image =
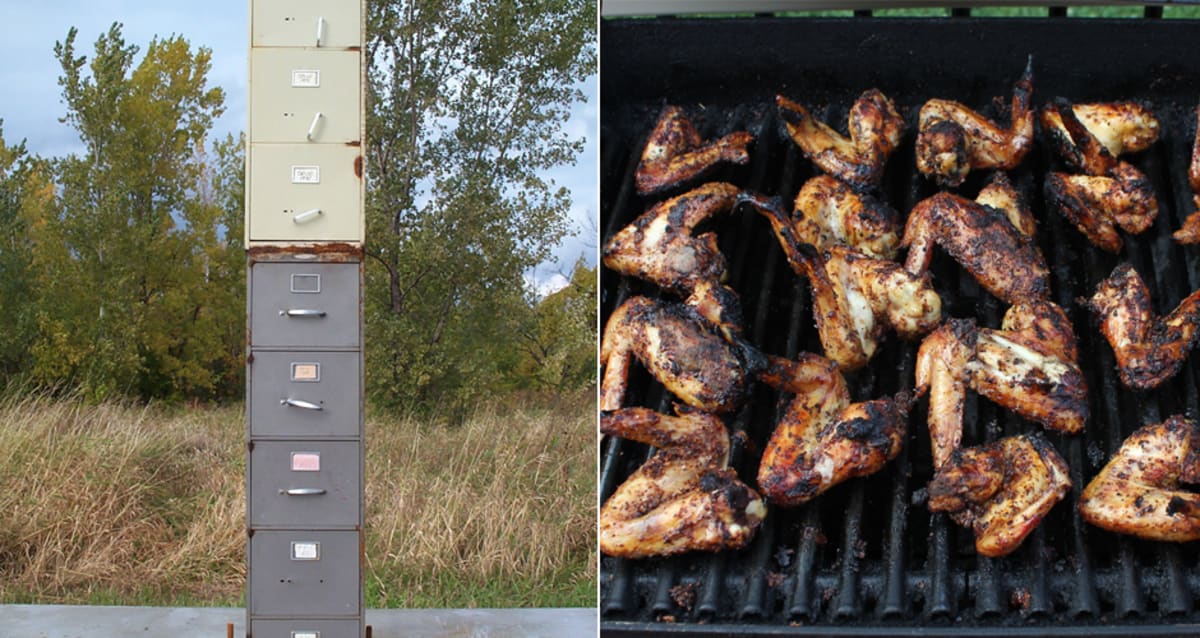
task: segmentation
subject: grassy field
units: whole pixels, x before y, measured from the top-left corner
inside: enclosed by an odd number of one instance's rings
[[[241,405],[193,409],[86,404],[34,397],[0,400],[0,602],[241,606],[245,574],[244,423]],[[589,392],[548,407],[481,408],[459,425],[390,416],[368,416],[366,469],[367,603],[369,607],[438,607],[595,606],[596,587],[594,548],[596,455],[593,400]]]

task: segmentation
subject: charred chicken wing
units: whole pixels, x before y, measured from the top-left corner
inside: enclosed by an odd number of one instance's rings
[[[734,185],[723,183],[710,183],[655,205],[613,236],[603,249],[603,263],[614,271],[643,279],[684,298],[707,319],[730,334],[739,333],[741,324],[740,306],[734,293],[720,283],[726,272],[726,262],[718,247],[716,234],[711,232],[695,236],[692,231],[703,222],[731,210],[739,191]]]
[[[1182,244],[1193,244],[1200,243],[1200,108],[1197,108],[1197,133],[1195,137],[1188,175],[1193,197],[1194,212],[1186,218],[1181,228],[1173,234],[1173,239]]]
[[[1098,527],[1151,540],[1180,542],[1200,540],[1200,494],[1180,488],[1183,483],[1200,484],[1200,425],[1177,414],[1158,424],[1142,427],[1127,438],[1115,455],[1083,491],[1079,503],[1079,510],[1084,520]]]
[[[1045,188],[1047,201],[1077,227],[1094,245],[1108,252],[1118,252],[1124,245],[1116,227],[1132,234],[1141,233],[1152,225],[1158,213],[1157,199],[1148,178],[1134,166],[1116,159],[1121,153],[1145,150],[1158,138],[1159,122],[1149,110],[1135,102],[1075,105],[1060,99],[1042,109],[1042,123],[1052,146],[1070,167],[1085,173],[1079,176],[1055,172],[1048,175]]]
[[[770,385],[795,394],[765,448],[758,473],[758,487],[772,503],[787,506],[800,505],[846,479],[874,474],[898,454],[907,436],[907,415],[912,403],[909,394],[852,404],[845,380],[833,361],[805,352],[795,362],[772,357],[763,378]]]
[[[1086,382],[1078,364],[1074,333],[1063,310],[1049,301],[1030,301],[1010,307],[999,330],[977,327],[972,320],[951,319],[925,338],[917,354],[916,381],[918,392],[929,392],[928,420],[935,469],[944,465],[961,442],[963,410],[966,390],[970,387],[999,405],[1048,428],[1069,433],[1081,432],[1088,415]]]
[[[690,551],[713,551],[742,548],[749,543],[767,513],[764,501],[754,490],[739,480],[735,472],[728,468],[729,437],[724,425],[717,416],[684,410],[674,418],[643,408],[626,408],[601,414],[601,432],[654,446],[661,449],[628,478],[602,506],[599,517],[599,544],[602,552],[611,556],[634,558],[670,555]]]
[[[814,317],[825,354],[844,370],[852,370],[864,366],[874,353],[888,325],[903,337],[912,339],[933,329],[941,319],[941,300],[926,278],[912,275],[890,260],[872,258],[845,246],[833,245],[823,252],[801,241],[778,200],[773,200],[750,194],[743,194],[739,200],[750,204],[770,221],[792,269],[809,280],[814,302]]]
[[[1043,257],[1028,234],[1034,227],[1032,216],[1007,178],[997,177],[982,192],[976,202],[944,191],[918,203],[908,217],[902,245],[909,248],[906,263],[907,272],[920,276],[927,272],[932,259],[933,245],[939,244],[990,293],[1009,304],[1044,297],[1048,294],[1048,270]]]
[[[848,118],[848,138],[812,116],[805,107],[781,95],[776,97],[776,103],[789,135],[807,157],[825,172],[859,189],[873,189],[880,183],[887,158],[900,143],[904,129],[904,122],[891,100],[874,88],[863,93],[851,107]]]
[[[1136,390],[1147,390],[1157,387],[1177,373],[1197,340],[1200,326],[1200,289],[1185,298],[1168,316],[1161,317],[1155,313],[1147,286],[1132,266],[1126,263],[1117,266],[1109,277],[1098,286],[1088,305],[1101,324],[1100,328],[1114,351],[1121,380],[1126,386]]]
[[[870,257],[885,259],[894,259],[899,245],[899,216],[890,206],[871,195],[858,193],[841,181],[826,175],[820,175],[808,180],[796,196],[792,218],[792,224],[799,241],[810,244],[819,250],[825,250],[836,245],[850,246]],[[778,205],[778,202],[759,200],[762,205]]]
[[[631,297],[614,311],[607,322],[601,345],[600,364],[605,367],[601,382],[600,405],[601,410],[614,410],[622,407],[630,365],[635,358],[666,388],[686,404],[709,412],[727,412],[737,407],[744,398],[754,375],[766,368],[760,354],[739,339],[731,341],[720,334],[692,308],[681,304],[658,301],[643,297]]]
[[[977,553],[991,557],[1005,556],[1017,549],[1029,533],[1033,531],[1052,507],[1062,499],[1071,487],[1068,468],[1064,460],[1039,433],[1005,438],[982,446],[955,449],[938,469],[928,487],[928,506],[931,511],[947,512],[958,523],[975,531]]]
[[[749,162],[748,145],[754,141],[750,133],[742,131],[733,133],[707,143],[703,142],[693,125],[680,108],[666,105],[650,135],[635,173],[635,180],[638,193],[642,195],[654,194],[669,190],[702,176],[720,163],[725,162],[744,165]]]
[[[962,183],[971,169],[1011,169],[1019,165],[1032,146],[1034,131],[1034,110],[1030,107],[1033,88],[1032,58],[1030,58],[1023,74],[1014,87],[1011,105],[1011,122],[1007,130],[960,103],[941,99],[931,99],[921,108],[918,118],[919,131],[916,143],[917,166],[921,173],[936,180],[940,184],[955,187]]]

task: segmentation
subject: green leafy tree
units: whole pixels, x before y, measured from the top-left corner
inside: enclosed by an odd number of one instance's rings
[[[0,119],[0,317],[4,317],[4,328],[0,330],[0,372],[6,380],[18,375],[28,366],[36,325],[33,301],[34,290],[30,265],[32,245],[29,236],[29,230],[22,212],[35,198],[52,196],[52,188],[45,164],[30,158],[23,142],[11,147],[4,140],[2,123]]]
[[[78,132],[84,150],[53,162],[58,197],[44,199],[30,215],[33,269],[41,300],[38,306],[38,337],[33,346],[33,377],[41,382],[81,387],[92,397],[131,393],[142,397],[210,396],[228,388],[231,362],[228,325],[242,325],[232,312],[245,275],[232,256],[241,254],[240,232],[221,234],[221,224],[231,223],[230,207],[238,204],[240,156],[232,139],[207,152],[206,137],[214,119],[223,112],[223,91],[206,86],[211,51],[193,48],[182,37],[152,40],[140,62],[133,64],[139,48],[125,43],[118,23],[96,41],[94,57],[76,56],[74,28],[54,49],[63,72],[59,82],[68,112],[63,120]]]
[[[564,288],[545,297],[535,307],[530,320],[518,333],[520,350],[522,355],[517,372],[520,379],[528,380],[531,387],[559,392],[585,387],[595,382],[597,367],[597,268],[588,266],[581,257],[576,263],[569,282]]]
[[[368,6],[367,225],[367,364],[370,396],[385,404],[427,405],[436,401],[471,399],[505,384],[499,375],[517,365],[517,331],[530,313],[522,274],[549,257],[549,249],[566,235],[569,192],[541,176],[546,168],[572,163],[582,149],[582,140],[572,139],[562,130],[572,104],[582,99],[579,83],[594,71],[595,3],[587,0],[562,0],[474,2],[462,0],[377,0]]]

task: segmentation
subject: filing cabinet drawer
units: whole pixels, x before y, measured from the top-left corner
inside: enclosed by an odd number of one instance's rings
[[[357,0],[253,0],[251,11],[252,30],[251,41],[252,46],[314,47],[318,46],[337,48],[361,46],[361,3]]]
[[[249,542],[250,564],[252,568],[249,573],[251,598],[249,602],[251,616],[297,616],[302,617],[357,616],[359,612],[361,586],[360,567],[360,531],[323,531],[259,530],[253,532]]]
[[[250,344],[252,348],[271,347],[311,347],[356,348],[360,345],[360,263],[253,262],[251,266],[250,283]]]
[[[254,638],[361,638],[362,634],[361,623],[357,620],[298,620],[294,619],[282,620],[256,620],[251,620],[251,631],[250,635]]]
[[[297,438],[335,436],[360,436],[361,373],[359,352],[271,352],[255,351],[250,366],[250,385],[249,428],[251,437],[288,437]]]
[[[293,241],[314,242],[327,241],[362,242],[364,233],[361,190],[361,156],[359,147],[341,144],[273,144],[251,143],[249,162],[252,179],[249,183],[247,233],[249,241]]]
[[[322,51],[287,49],[256,49],[251,51],[250,86],[250,141],[254,143],[343,143],[359,141],[361,113],[359,52],[355,51]]]
[[[250,501],[249,514],[251,527],[304,527],[308,528],[353,527],[359,524],[359,492],[361,484],[360,444],[356,442],[304,441],[256,441],[250,453]]]

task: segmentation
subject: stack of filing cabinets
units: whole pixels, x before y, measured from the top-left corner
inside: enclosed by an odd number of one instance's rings
[[[248,251],[247,464],[247,636],[255,638],[358,638],[363,636],[363,462],[362,251],[364,228],[362,157],[363,139],[362,0],[250,0],[250,40],[246,214],[246,244]]]

